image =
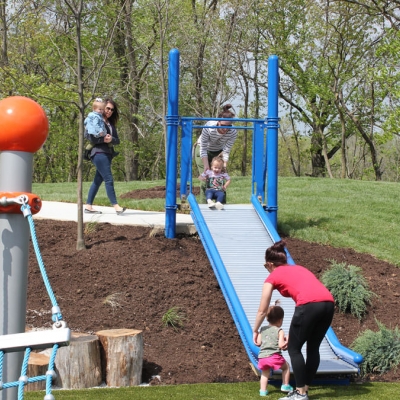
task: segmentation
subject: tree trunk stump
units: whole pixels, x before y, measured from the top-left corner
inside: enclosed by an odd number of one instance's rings
[[[99,338],[101,345],[102,363],[104,378],[107,386],[114,386],[118,387],[139,385],[141,382],[143,359],[143,339],[141,330],[127,329],[114,329],[110,330],[103,330],[96,333]]]
[[[50,358],[44,354],[36,353],[32,352],[29,357],[28,364],[28,368],[27,373],[28,377],[39,376],[46,375]],[[24,391],[34,391],[45,390],[46,386],[46,381],[45,380],[31,383],[25,386]]]
[[[90,388],[101,385],[102,379],[101,370],[100,347],[98,337],[94,335],[90,335],[73,333],[70,342],[69,346],[59,348],[56,355],[55,366],[57,377],[54,383],[57,387],[72,389]]]

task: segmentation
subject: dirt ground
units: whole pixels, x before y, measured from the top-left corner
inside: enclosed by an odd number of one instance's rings
[[[203,247],[197,236],[182,236],[175,239],[166,239],[162,234],[152,235],[150,228],[101,224],[96,225],[97,231],[85,234],[87,251],[76,252],[76,223],[39,220],[34,223],[43,260],[64,319],[73,331],[92,333],[102,329],[123,328],[139,329],[143,331],[144,345],[144,358],[142,382],[153,384],[171,384],[254,381],[258,380],[249,365],[249,361]],[[366,329],[377,330],[375,318],[392,329],[398,323],[400,312],[399,302],[400,298],[399,269],[393,265],[376,259],[370,255],[357,253],[351,249],[341,249],[304,242],[286,237],[292,257],[299,264],[308,268],[318,276],[330,265],[328,260],[334,259],[361,267],[372,291],[378,295],[365,318],[361,322],[349,315],[335,314],[333,328],[341,343],[349,347],[359,333]],[[28,327],[51,327],[51,303],[45,290],[34,252],[31,246],[29,260],[28,305],[27,322]],[[182,329],[163,326],[162,318],[173,307],[178,307],[184,317]],[[400,370],[381,375],[376,375],[366,378],[376,381],[400,381]],[[152,189],[130,192],[124,196],[148,198],[158,191],[158,196],[165,196],[165,191]]]

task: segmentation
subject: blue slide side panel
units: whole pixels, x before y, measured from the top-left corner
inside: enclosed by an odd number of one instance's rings
[[[275,228],[273,224],[268,217],[267,213],[262,206],[255,195],[251,195],[251,202],[260,219],[263,223],[266,229],[269,233],[274,243],[280,241],[281,239]],[[286,250],[287,254],[288,264],[295,265],[295,263],[292,258],[288,251]]]
[[[329,344],[336,355],[337,355],[342,359],[357,367],[362,363],[364,359],[362,355],[342,345],[331,327],[330,327],[326,335],[327,341],[328,339]]]
[[[192,216],[198,232],[201,238],[219,284],[224,295],[236,326],[249,358],[255,367],[257,365],[259,348],[253,342],[252,331],[244,311],[222,261],[213,239],[206,224],[199,208],[195,196],[189,193],[188,200],[191,208]]]
[[[330,327],[326,335],[329,344],[334,352],[337,356],[353,365],[358,366],[363,360],[363,356],[342,345],[339,341],[336,335],[331,327]],[[269,219],[267,214],[260,203],[255,195],[252,194],[251,201],[257,213],[264,224],[274,242],[281,240],[280,236],[276,231],[273,225]],[[295,263],[287,250],[288,264],[295,265]]]

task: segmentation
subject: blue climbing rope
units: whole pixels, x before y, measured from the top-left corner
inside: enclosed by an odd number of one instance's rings
[[[51,394],[51,388],[52,380],[56,377],[54,365],[55,364],[55,360],[58,348],[58,344],[54,344],[52,352],[50,359],[49,366],[48,370],[46,374],[46,392],[47,394]],[[47,400],[49,399],[48,397]]]
[[[30,347],[26,347],[23,361],[21,369],[21,374],[18,381],[3,383],[2,381],[3,375],[4,351],[0,349],[0,390],[14,387],[18,387],[18,400],[23,400],[24,396],[24,387],[29,383],[42,381],[46,380],[46,394],[44,398],[46,400],[52,400],[55,398],[51,393],[52,380],[56,378],[55,367],[55,360],[59,344],[55,343],[53,346],[48,369],[45,375],[37,376],[29,378],[27,375],[29,359],[32,350]],[[29,224],[32,241],[38,263],[46,289],[52,303],[52,310],[53,329],[64,328],[66,327],[66,323],[62,319],[62,315],[51,286],[46,271],[41,255],[37,239],[33,218],[29,204],[23,203],[21,207],[21,210],[25,218],[27,218]]]
[[[31,352],[31,348],[27,347],[25,353],[24,358],[21,370],[21,375],[19,379],[18,392],[18,400],[23,400],[24,396],[24,387],[28,382],[28,378],[27,373],[29,357]]]
[[[30,227],[32,242],[36,255],[39,266],[43,279],[44,283],[53,306],[52,311],[52,318],[53,322],[56,322],[62,320],[62,315],[50,283],[47,275],[38,244],[32,213],[31,213],[29,204],[24,204],[21,206],[21,210],[28,221]]]
[[[2,391],[3,387],[3,382],[2,380],[3,376],[2,378],[3,372],[3,363],[4,355],[4,351],[0,350],[0,383],[1,387],[0,388]]]

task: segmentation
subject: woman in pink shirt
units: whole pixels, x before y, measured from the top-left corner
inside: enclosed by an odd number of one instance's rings
[[[265,267],[270,273],[264,283],[260,304],[253,331],[253,339],[256,344],[259,329],[266,315],[270,303],[273,290],[277,289],[283,297],[291,297],[295,302],[296,306],[289,330],[288,350],[296,383],[296,389],[280,400],[308,400],[308,389],[317,371],[320,361],[319,347],[332,321],[334,312],[334,298],[327,288],[317,279],[315,275],[305,268],[298,265],[288,265],[285,249],[286,243],[281,240],[266,250],[265,257]],[[306,361],[301,352],[302,346],[306,343]]]

